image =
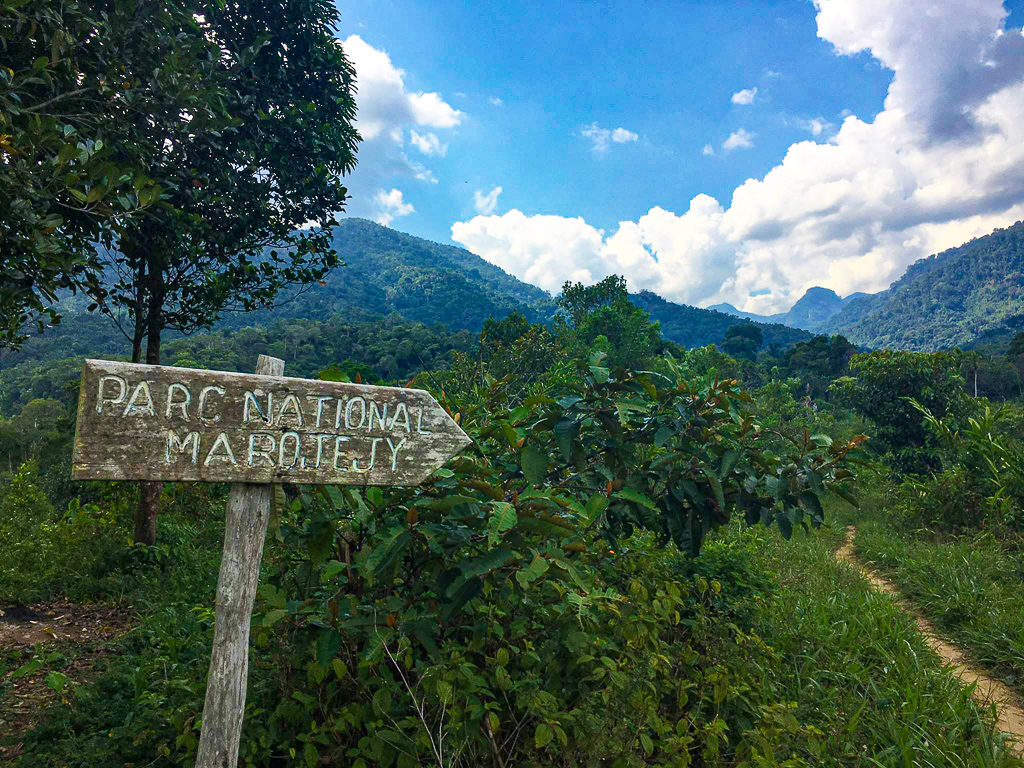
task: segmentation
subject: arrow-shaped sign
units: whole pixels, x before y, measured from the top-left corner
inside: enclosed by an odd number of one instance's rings
[[[365,485],[416,485],[469,444],[470,439],[428,392],[422,390],[96,360],[86,360],[83,368],[73,460],[74,479],[140,480]]]

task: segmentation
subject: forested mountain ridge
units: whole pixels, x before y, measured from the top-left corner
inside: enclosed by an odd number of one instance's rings
[[[861,347],[931,351],[958,346],[969,347],[982,342],[1007,338],[1024,326],[1024,221],[915,262],[886,290],[873,294],[857,293],[841,298],[830,289],[813,287],[787,312],[766,316],[742,311],[730,304],[712,305],[709,309],[762,323],[778,323],[819,333],[841,334]]]
[[[972,240],[965,244],[922,259],[910,266],[904,275],[883,292],[854,299],[829,319],[822,330],[842,334],[856,344],[869,347],[928,351],[968,345],[980,336],[998,332],[1002,327],[1017,328],[1024,323],[1024,221]]]
[[[334,227],[332,242],[344,265],[331,271],[322,281],[295,293],[273,309],[246,313],[223,313],[213,330],[237,330],[248,327],[268,328],[277,322],[299,320],[325,321],[339,314],[348,322],[361,322],[396,312],[412,324],[443,325],[453,333],[462,330],[477,334],[488,317],[502,318],[517,311],[531,322],[550,323],[556,311],[555,299],[539,288],[523,282],[466,249],[435,243],[360,218],[343,218]],[[31,337],[21,350],[0,350],[0,371],[25,362],[58,360],[75,356],[128,355],[129,343],[109,318],[85,311],[86,302],[80,297],[67,297],[62,304],[64,321],[41,336]],[[690,347],[722,342],[726,330],[737,322],[736,318],[718,312],[672,303],[646,291],[630,298],[660,322],[665,338]],[[781,326],[763,326],[764,344],[785,346],[810,338],[806,333]]]
[[[365,219],[343,218],[333,228],[332,245],[342,259],[343,266],[330,272],[321,285],[312,285],[301,297],[268,313],[260,313],[242,318],[247,325],[269,313],[274,317],[321,317],[351,306],[378,313],[398,312],[408,320],[429,325],[442,321],[450,328],[478,332],[488,317],[503,317],[513,311],[519,311],[532,322],[550,321],[556,307],[553,298],[541,289],[520,281],[489,262],[461,248],[436,243],[397,231]]]
[[[736,316],[712,309],[704,309],[670,302],[649,291],[629,295],[632,302],[648,312],[652,320],[659,321],[663,337],[689,348],[713,344],[721,344],[728,329],[740,321]],[[810,340],[813,336],[806,331],[780,324],[755,322],[762,332],[764,347],[788,347],[798,342]]]

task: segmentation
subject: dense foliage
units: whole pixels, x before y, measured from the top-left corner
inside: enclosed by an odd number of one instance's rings
[[[964,381],[959,371],[959,356],[954,353],[922,353],[883,350],[854,356],[849,365],[849,375],[836,380],[832,386],[839,401],[870,419],[877,426],[873,442],[879,450],[886,451],[889,460],[899,471],[919,471],[935,465],[935,455],[926,444],[926,429],[923,417],[914,401],[940,417],[955,413],[964,403]]]
[[[191,11],[181,3],[45,2],[37,0],[6,0],[0,4],[0,47],[5,52],[0,79],[0,244],[4,257],[0,270],[0,344],[19,344],[27,321],[58,321],[57,291],[85,289],[100,295],[103,287],[94,241],[114,231],[162,197],[162,187],[146,174],[147,149],[139,142],[138,127],[161,119],[181,122],[180,115],[187,112],[196,128],[221,113],[222,90],[209,78],[214,62]]]

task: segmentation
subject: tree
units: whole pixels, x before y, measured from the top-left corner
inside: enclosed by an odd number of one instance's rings
[[[726,332],[722,344],[722,350],[731,355],[752,360],[763,343],[763,335],[761,330],[757,325],[748,322],[735,325],[729,328]]]
[[[568,282],[563,285],[562,293],[556,303],[568,313],[572,326],[563,333],[572,347],[579,353],[590,348],[598,337],[604,337],[608,346],[609,364],[614,367],[642,367],[642,362],[659,351],[661,344],[660,326],[657,322],[651,323],[649,313],[630,302],[625,279],[617,275],[612,275],[591,286]]]
[[[4,52],[4,67],[0,67],[0,247],[5,255],[0,270],[0,345],[17,346],[26,338],[25,327],[34,319],[41,331],[45,321],[59,322],[57,303],[60,291],[87,289],[93,295],[103,296],[101,268],[92,243],[109,238],[123,220],[159,200],[161,188],[141,171],[147,147],[135,143],[135,126],[147,124],[156,114],[180,120],[183,113],[198,125],[215,112],[222,97],[207,76],[213,64],[210,43],[199,34],[193,12],[178,3],[137,2],[54,3],[43,0],[0,0],[0,45]]]
[[[936,459],[926,448],[926,431],[922,414],[910,401],[914,400],[938,418],[954,412],[964,394],[965,381],[960,372],[960,352],[919,353],[889,350],[879,350],[866,354],[857,354],[850,361],[850,375],[836,380],[830,389],[837,394],[840,403],[871,419],[878,427],[871,443],[891,452],[896,468],[905,471],[920,471],[933,465]]]
[[[194,33],[214,46],[211,82],[224,96],[224,117],[197,123],[179,115],[165,115],[136,124],[135,142],[144,146],[145,174],[164,189],[160,206],[123,226],[115,248],[105,250],[105,267],[116,276],[112,287],[96,299],[105,311],[123,321],[136,360],[160,364],[162,335],[167,328],[187,333],[210,326],[222,311],[248,311],[271,306],[283,288],[318,281],[339,262],[326,225],[343,209],[348,194],[339,177],[354,167],[358,135],[355,129],[354,72],[336,38],[337,10],[328,0],[242,2],[192,1],[190,8],[198,21]],[[142,483],[134,540],[151,544],[155,539],[160,483]]]
[[[625,278],[618,275],[610,275],[599,282],[589,286],[584,286],[581,282],[574,283],[567,281],[563,284],[561,296],[557,300],[558,305],[567,312],[574,325],[578,326],[590,314],[604,306],[610,306],[623,299],[628,299],[628,293]]]
[[[806,342],[800,342],[780,355],[782,366],[791,374],[799,377],[807,388],[807,394],[817,397],[825,395],[831,382],[846,371],[850,361],[856,352],[856,347],[840,334],[830,337],[820,335]]]
[[[1009,343],[1008,352],[1008,356],[1014,361],[1015,361],[1024,355],[1024,330],[1015,334]]]

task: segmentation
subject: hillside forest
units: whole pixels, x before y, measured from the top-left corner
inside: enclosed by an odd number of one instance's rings
[[[289,377],[426,389],[473,442],[416,487],[274,484],[248,648],[247,686],[238,751],[217,765],[375,768],[561,766],[770,768],[916,766],[1022,768],[1024,751],[1012,717],[1024,695],[1024,621],[1019,592],[1024,563],[1024,334],[1013,326],[1014,279],[997,277],[1020,254],[1021,224],[914,266],[887,294],[834,301],[816,292],[792,318],[754,318],[674,304],[613,274],[590,285],[568,281],[554,297],[464,250],[421,240],[368,221],[342,217],[358,146],[354,71],[336,37],[337,9],[329,2],[55,4],[38,0],[0,0],[0,38],[13,66],[0,69],[0,188],[4,188],[0,340],[0,763],[18,768],[168,767],[198,765],[229,484],[70,479],[82,366],[91,357],[194,369],[251,372],[259,354],[282,359]],[[952,257],[972,259],[980,277],[963,290],[948,268]],[[966,666],[1009,691],[995,702],[962,677]],[[961,661],[947,665],[929,632],[960,650]],[[821,326],[820,334],[789,325],[797,315]],[[863,569],[889,583],[892,593],[875,589]]]

